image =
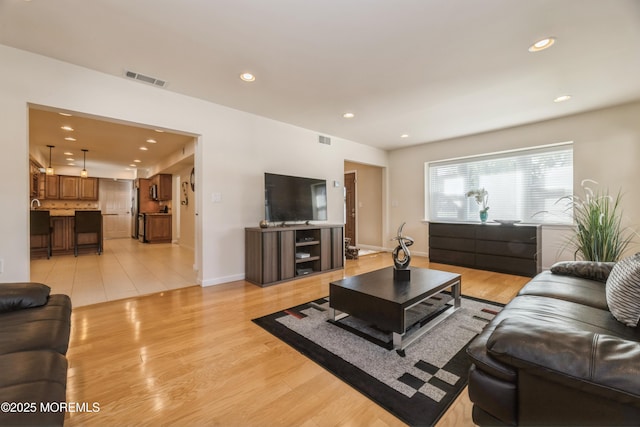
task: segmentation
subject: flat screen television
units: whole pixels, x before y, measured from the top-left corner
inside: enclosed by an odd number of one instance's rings
[[[291,222],[296,221],[327,220],[327,201],[326,180],[266,173],[264,177],[265,199],[265,220],[272,222]]]

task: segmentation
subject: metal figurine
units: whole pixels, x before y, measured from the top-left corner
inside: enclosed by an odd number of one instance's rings
[[[403,226],[407,223],[405,222],[398,228],[397,236],[391,240],[398,240],[398,246],[393,250],[392,255],[394,263],[394,268],[397,270],[408,270],[411,259],[410,253],[408,247],[414,243],[414,239],[410,237],[402,235]]]

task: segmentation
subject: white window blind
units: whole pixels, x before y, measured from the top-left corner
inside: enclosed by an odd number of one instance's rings
[[[488,192],[489,220],[517,220],[527,223],[571,223],[571,217],[565,212],[567,204],[557,200],[573,193],[573,144],[565,144],[447,161],[427,163],[425,168],[427,193],[425,199],[427,203],[426,216],[432,221],[479,222],[479,208],[474,198],[465,197],[468,191],[483,188]]]

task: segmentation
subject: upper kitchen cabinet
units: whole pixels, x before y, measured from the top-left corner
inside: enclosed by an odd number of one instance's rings
[[[40,166],[33,161],[30,161],[30,198],[36,198],[41,197],[40,188],[41,179],[42,179],[40,170]]]
[[[45,175],[45,199],[60,199],[59,186],[59,175]]]
[[[87,178],[80,178],[79,185],[79,200],[98,200],[99,188],[99,180],[96,178],[89,177]]]
[[[59,175],[59,198],[65,200],[79,200],[79,177],[71,176]]]
[[[47,175],[43,175],[45,178],[45,186],[44,199],[80,200],[88,200],[93,201],[98,200],[99,192],[99,183],[98,178],[81,178],[76,176],[56,175],[51,176]]]
[[[151,186],[155,185],[156,191],[156,195],[155,200],[162,201],[167,201],[172,199],[172,174],[156,174],[151,179]]]

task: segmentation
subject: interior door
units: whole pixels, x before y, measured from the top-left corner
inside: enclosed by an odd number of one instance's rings
[[[99,186],[99,194],[100,205],[103,215],[103,234],[105,239],[126,238],[130,236],[131,220],[131,181],[125,180],[114,181],[114,180],[101,179]]]
[[[344,174],[345,196],[345,238],[351,238],[351,245],[355,246],[357,242],[356,237],[356,220],[357,216],[356,205],[356,172],[348,172]]]

